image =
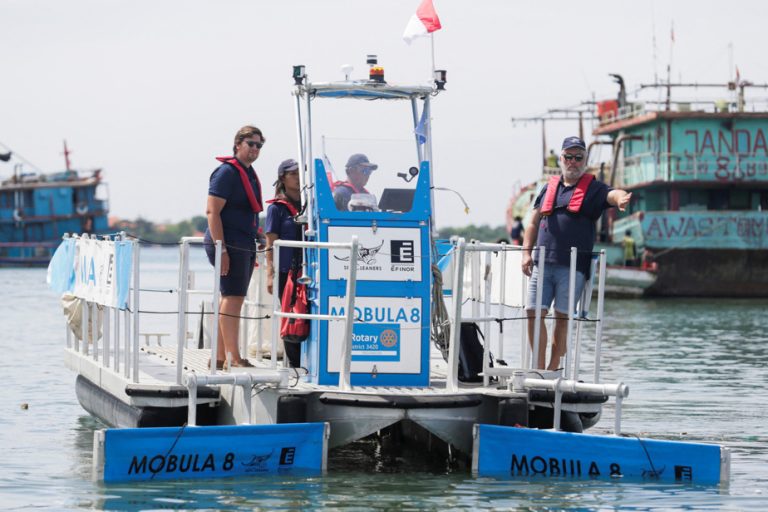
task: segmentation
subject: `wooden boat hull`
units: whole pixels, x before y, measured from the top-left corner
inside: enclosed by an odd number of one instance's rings
[[[716,249],[677,249],[666,253],[661,252],[655,258],[658,263],[657,280],[647,291],[647,295],[662,296],[748,297],[768,297],[768,250]]]

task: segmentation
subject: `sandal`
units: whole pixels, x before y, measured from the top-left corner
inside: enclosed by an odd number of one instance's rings
[[[216,369],[218,370],[222,370],[224,367],[225,361],[221,360],[217,360],[216,363]],[[211,360],[209,359],[207,363],[207,367],[210,368],[211,366]]]
[[[242,359],[231,363],[232,368],[233,367],[248,368],[252,368],[255,366],[254,365],[250,363],[248,359]]]

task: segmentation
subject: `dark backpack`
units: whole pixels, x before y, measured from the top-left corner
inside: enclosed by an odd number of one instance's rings
[[[480,339],[484,339],[480,330],[477,324],[472,322],[462,322],[460,330],[460,343],[459,358],[458,379],[462,382],[469,382],[473,383],[482,382],[483,378],[480,374],[483,372],[483,345]],[[493,358],[489,350],[489,367],[493,367]]]

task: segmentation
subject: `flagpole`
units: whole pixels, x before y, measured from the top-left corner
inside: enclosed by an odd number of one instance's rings
[[[434,78],[435,70],[435,57],[434,36],[434,32],[433,32],[428,35],[430,35],[431,47],[431,70],[432,72],[431,76],[432,80]]]

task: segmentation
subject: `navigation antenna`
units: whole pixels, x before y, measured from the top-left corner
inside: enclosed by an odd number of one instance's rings
[[[673,53],[675,40],[674,25],[674,20],[672,20],[670,30],[670,39],[671,37],[669,59],[667,66],[667,83],[666,110],[669,111],[671,106],[671,69],[673,58]]]
[[[71,170],[71,166],[69,156],[71,152],[68,149],[67,144],[65,139],[63,142],[64,151],[63,149],[63,154],[65,158],[65,163],[66,171],[70,171]]]
[[[657,43],[656,38],[655,15],[655,11],[653,2],[651,3],[652,25],[652,51],[653,59],[654,79],[654,83],[658,85],[658,74]]]

